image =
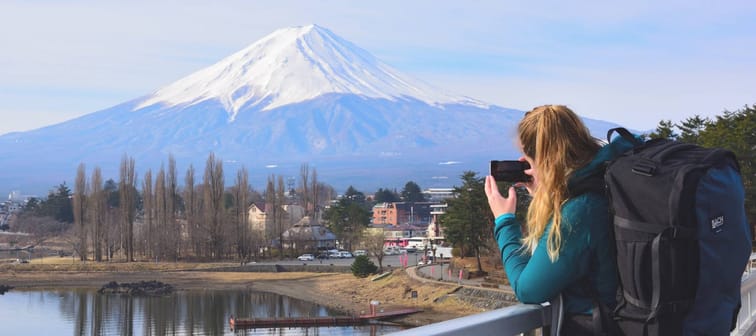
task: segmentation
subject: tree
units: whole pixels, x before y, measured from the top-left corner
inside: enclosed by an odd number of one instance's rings
[[[275,220],[277,224],[279,235],[279,242],[281,245],[281,252],[283,252],[283,233],[289,228],[286,224],[284,219],[286,214],[284,210],[284,206],[286,203],[284,181],[283,176],[279,174],[277,182],[276,197],[277,210],[275,213]]]
[[[73,215],[72,196],[71,190],[67,186],[65,182],[63,182],[54,189],[50,190],[46,199],[42,201],[40,201],[36,211],[36,215],[53,217],[57,221],[68,223],[73,223],[74,221]]]
[[[234,197],[234,221],[235,227],[236,249],[238,257],[243,261],[249,257],[250,253],[250,240],[251,242],[250,230],[247,218],[247,209],[250,193],[248,178],[248,173],[245,167],[242,167],[237,173],[234,187],[232,189]]]
[[[177,178],[176,163],[174,156],[169,154],[168,169],[166,176],[166,193],[165,198],[166,224],[167,236],[166,234],[168,256],[174,259],[178,259],[180,256],[181,244],[181,232],[177,217],[178,208],[177,204],[179,199]]]
[[[77,169],[77,172],[74,189],[72,213],[74,218],[76,232],[78,236],[78,242],[75,247],[79,255],[80,261],[85,261],[87,258],[87,248],[86,250],[87,233],[85,216],[86,212],[86,171],[84,163],[80,163]]]
[[[184,204],[187,229],[192,248],[195,255],[199,255],[201,250],[201,236],[199,226],[199,211],[198,198],[195,186],[195,172],[192,164],[190,165],[187,170],[185,177],[184,194],[183,200]]]
[[[216,159],[214,153],[211,152],[206,162],[203,184],[203,189],[205,216],[205,221],[208,225],[209,239],[212,252],[216,258],[220,258],[223,254],[224,246],[223,238],[224,234],[223,230],[224,226],[224,209],[223,205],[224,195],[224,180],[222,160]]]
[[[104,224],[106,208],[106,196],[103,189],[102,175],[100,167],[95,167],[92,173],[90,187],[90,193],[88,198],[89,218],[91,233],[92,249],[95,261],[100,262],[103,260],[103,249],[102,242],[104,238]]]
[[[145,237],[146,249],[148,253],[151,257],[155,257],[157,254],[157,249],[156,244],[158,240],[157,231],[155,225],[156,220],[155,215],[155,196],[153,191],[152,176],[152,172],[149,168],[145,173],[143,180],[142,192],[143,196],[143,216],[146,227]]]
[[[379,271],[383,271],[382,265],[382,261],[386,254],[383,248],[385,241],[385,235],[381,232],[372,232],[374,233],[369,233],[363,236],[363,240],[362,245],[367,250],[369,255],[375,258],[378,262]]]
[[[671,120],[661,120],[657,126],[656,130],[648,135],[649,138],[654,139],[658,138],[667,139],[675,139],[679,136],[674,132],[674,125]]]
[[[354,276],[357,277],[364,278],[371,274],[374,274],[378,268],[368,257],[364,255],[360,255],[355,258],[355,260],[351,266],[351,270]]]
[[[121,221],[122,225],[125,229],[125,249],[128,262],[134,261],[134,223],[136,212],[136,187],[135,164],[134,159],[124,154],[121,161],[119,187],[120,199]]]
[[[279,237],[280,240],[283,232],[279,232],[279,228],[275,220],[278,211],[275,188],[275,175],[268,176],[265,193],[265,207],[264,211],[266,215],[265,222],[265,240],[271,241],[275,237]]]
[[[379,188],[377,192],[375,193],[373,201],[376,203],[385,203],[398,202],[400,199],[399,195],[395,192],[388,189]]]
[[[156,232],[155,249],[155,255],[161,258],[166,257],[167,252],[169,229],[168,224],[166,186],[165,171],[162,164],[155,178],[154,195],[155,225]]]
[[[313,167],[311,171],[311,184],[310,191],[312,195],[311,199],[312,207],[312,214],[314,214],[316,219],[317,217],[319,210],[319,205],[320,207],[319,200],[321,199],[320,195],[320,191],[322,190],[321,186],[318,181],[317,170]]]
[[[344,195],[344,198],[352,202],[360,204],[364,204],[366,200],[365,194],[357,190],[352,186],[350,185]]]
[[[444,229],[446,240],[459,249],[461,258],[472,255],[476,256],[478,269],[483,272],[480,258],[481,250],[486,248],[486,243],[491,237],[492,233],[490,227],[493,220],[491,212],[488,206],[484,190],[484,179],[476,177],[477,173],[470,171],[465,171],[461,177],[463,183],[461,187],[454,187],[455,197],[447,200],[448,207],[440,222]]]
[[[358,191],[350,186],[344,196],[334,205],[329,208],[324,215],[328,224],[329,228],[343,244],[345,249],[351,249],[352,243],[361,235],[362,231],[369,223],[371,215],[370,211],[366,209],[365,198],[363,193]]]
[[[106,198],[105,207],[106,207],[105,212],[106,211],[104,220],[105,226],[103,234],[104,236],[104,247],[106,254],[108,260],[112,260],[118,243],[119,243],[119,236],[120,232],[118,222],[119,195],[118,184],[112,179],[108,179],[105,183],[103,190]]]
[[[425,197],[422,193],[422,191],[418,184],[412,181],[410,181],[405,184],[404,188],[401,193],[401,199],[406,202],[412,203],[421,202],[425,202]]]
[[[300,188],[302,191],[301,200],[302,198],[302,205],[305,210],[305,214],[311,214],[311,211],[309,205],[311,199],[309,190],[310,186],[308,185],[309,181],[309,177],[310,173],[309,166],[307,163],[303,163],[300,167]]]
[[[675,126],[681,131],[681,132],[678,138],[680,141],[690,143],[699,143],[698,139],[700,132],[704,130],[710,122],[707,118],[702,118],[698,115],[694,115],[696,116],[690,117]]]

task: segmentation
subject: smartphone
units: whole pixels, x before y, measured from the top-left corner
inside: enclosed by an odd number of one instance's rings
[[[492,175],[496,181],[513,183],[520,182],[530,182],[533,178],[523,172],[531,167],[527,161],[507,160],[492,160],[490,163],[490,175]]]

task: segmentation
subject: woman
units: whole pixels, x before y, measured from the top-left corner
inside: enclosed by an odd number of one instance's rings
[[[535,108],[526,114],[518,126],[519,145],[523,156],[519,160],[528,162],[532,168],[525,171],[533,181],[516,185],[526,187],[532,198],[526,217],[525,230],[515,217],[517,198],[514,187],[509,188],[507,197],[501,196],[493,176],[486,176],[485,190],[491,210],[496,218],[494,232],[509,281],[518,299],[524,303],[542,303],[562,294],[566,319],[562,330],[571,334],[592,333],[593,323],[591,316],[595,298],[607,307],[614,307],[617,283],[613,241],[610,234],[609,203],[603,191],[604,163],[631,147],[630,143],[619,140],[603,147],[598,144],[576,114],[565,106],[547,105]]]

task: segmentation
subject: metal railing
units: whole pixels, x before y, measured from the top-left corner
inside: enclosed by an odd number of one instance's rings
[[[552,307],[548,302],[540,305],[521,304],[437,323],[393,333],[392,336],[441,336],[464,335],[534,335],[540,330],[540,335],[555,335],[556,331],[552,328],[553,322]],[[731,336],[756,335],[756,272],[749,271],[744,274],[741,286],[741,301],[742,307],[739,313],[736,327]]]

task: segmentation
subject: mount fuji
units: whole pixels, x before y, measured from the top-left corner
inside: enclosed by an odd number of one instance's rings
[[[224,160],[224,169],[230,177],[243,165],[249,170],[251,184],[260,190],[270,174],[298,177],[300,165],[305,163],[318,170],[318,179],[341,190],[350,184],[369,193],[380,187],[399,188],[411,179],[423,187],[448,187],[458,184],[458,178],[465,169],[485,174],[488,160],[517,157],[513,143],[514,127],[524,112],[492,105],[468,97],[452,94],[406,75],[382,62],[365,50],[317,25],[280,29],[224,59],[145,96],[65,122],[31,131],[0,135],[0,190],[22,190],[26,193],[41,193],[64,181],[73,182],[78,164],[84,162],[89,169],[99,165],[105,178],[117,179],[121,157],[126,154],[135,159],[138,174],[157,169],[171,154],[175,157],[180,173],[192,163],[200,179],[209,152]],[[602,134],[615,125],[606,122],[584,119],[595,134]]]

